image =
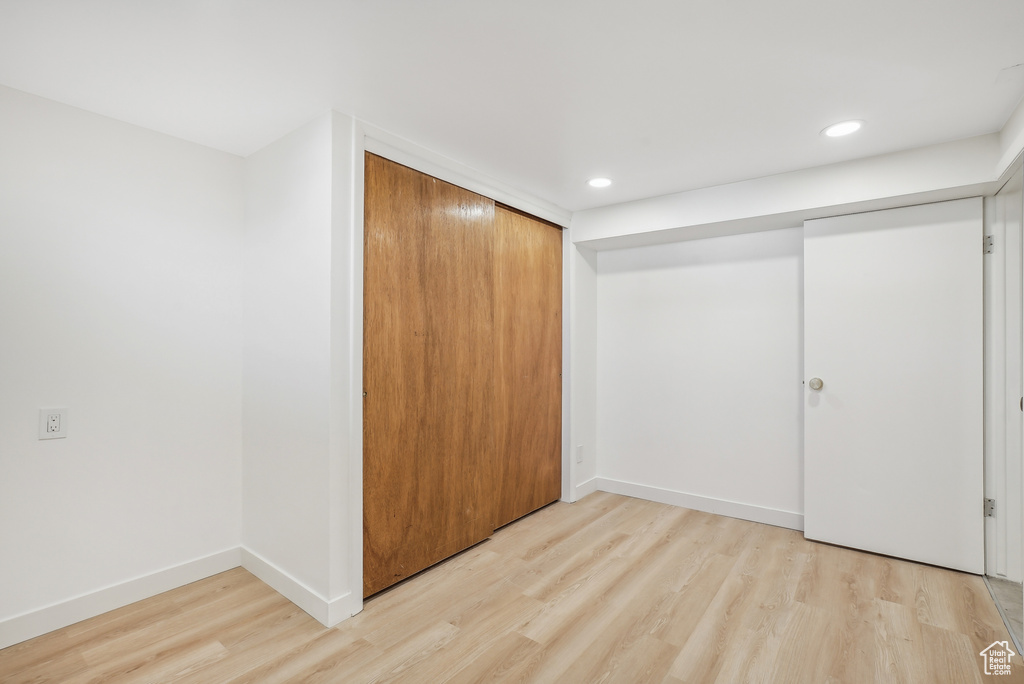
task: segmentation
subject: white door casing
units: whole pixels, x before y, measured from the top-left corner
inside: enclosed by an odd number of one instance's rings
[[[985,198],[984,212],[985,234],[992,237],[992,245],[985,257],[985,425],[985,496],[994,500],[994,515],[985,519],[986,535],[986,575],[1021,582],[1021,525],[1022,513],[1021,436],[1022,414],[1020,408],[1021,386],[1021,262],[1022,171],[1018,169],[994,197]]]

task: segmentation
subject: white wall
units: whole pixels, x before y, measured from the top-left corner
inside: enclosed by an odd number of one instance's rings
[[[598,251],[777,229],[802,224],[805,220],[859,212],[994,194],[1009,178],[1024,150],[1024,100],[1020,102],[999,132],[882,155],[607,206],[577,212],[572,216],[573,242]]]
[[[788,229],[597,253],[597,427],[599,488],[791,527],[802,525],[801,318],[802,229]]]
[[[326,114],[246,159],[244,282],[244,379],[242,395],[244,467],[242,481],[244,504],[243,546],[264,564],[253,570],[281,591],[281,577],[266,577],[268,570],[283,575],[316,598],[326,599],[329,592],[331,333],[332,121]],[[301,597],[288,596],[303,606]]]
[[[596,490],[597,469],[597,272],[598,258],[596,252],[567,243],[564,248],[569,256],[566,283],[569,296],[570,335],[569,339],[570,355],[570,373],[571,411],[568,469],[571,474],[569,499],[574,501]]]
[[[362,241],[361,234],[362,156],[353,119],[338,113],[327,113],[246,159],[246,190],[243,421],[243,565],[319,620],[329,626],[360,610],[362,594],[361,537],[361,324]]]
[[[647,245],[781,228],[800,224],[809,219],[994,193],[1000,185],[1000,156],[1009,154],[1006,145],[1024,144],[1024,135],[1014,142],[1003,135],[992,134],[872,157],[582,211],[573,215],[574,241],[599,250]]]
[[[997,166],[997,171],[1003,179],[1007,179],[1015,167],[1015,163],[1024,152],[1024,99],[1022,99],[1010,116],[999,134],[1000,150],[1000,156]]]
[[[76,607],[92,600],[92,610],[108,609],[140,596],[99,591],[212,556],[218,560],[176,575],[179,581],[232,564],[221,552],[238,547],[240,536],[241,249],[243,160],[0,86],[0,537],[0,647],[84,614]],[[39,407],[67,406],[69,425],[67,439],[40,441],[36,438]],[[29,625],[11,617],[33,611],[45,616]]]

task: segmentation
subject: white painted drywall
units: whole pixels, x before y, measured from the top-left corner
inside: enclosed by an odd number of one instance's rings
[[[9,89],[0,89],[0,621],[145,577],[238,547],[240,539],[241,410],[241,273],[243,159]],[[37,441],[37,408],[55,405],[69,407],[67,439]]]
[[[801,415],[802,235],[799,228],[597,253],[597,470],[601,488],[694,503],[715,510],[797,526],[802,507]],[[722,508],[716,502],[730,502],[738,506]]]
[[[564,248],[569,255],[569,271],[566,286],[570,293],[569,313],[570,317],[570,381],[571,405],[570,443],[568,464],[572,477],[570,498],[574,501],[595,490],[597,471],[597,254],[585,248],[577,247],[567,240]],[[578,453],[582,455],[582,462],[577,462]]]
[[[576,212],[573,217],[574,241],[595,249],[604,250],[759,231],[801,224],[806,219],[981,195],[998,190],[1000,173],[996,167],[1008,146],[1024,144],[1024,139],[1014,141],[1002,140],[1000,134],[991,134],[957,141],[723,185]]]
[[[1000,156],[996,169],[1002,178],[1007,178],[1014,170],[1014,164],[1024,151],[1024,99],[1022,99],[1010,116],[999,134]]]
[[[244,464],[242,482],[244,504],[243,545],[251,553],[319,599],[329,595],[330,456],[331,343],[332,121],[328,113],[246,159],[244,282],[244,333],[242,407]]]

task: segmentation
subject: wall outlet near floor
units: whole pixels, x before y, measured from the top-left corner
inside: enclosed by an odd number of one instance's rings
[[[39,411],[39,434],[38,439],[54,439],[67,437],[67,408],[41,408]]]
[[[576,450],[576,463],[583,463],[583,449],[584,449],[583,445],[577,445]]]

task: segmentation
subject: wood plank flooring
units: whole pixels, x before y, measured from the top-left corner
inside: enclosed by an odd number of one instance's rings
[[[815,683],[919,682],[923,683],[1024,682],[1024,661],[1014,655],[1011,676],[985,677],[979,652],[994,641],[1010,639],[980,577],[805,541],[799,532],[598,492],[573,505],[556,503],[496,532],[492,538],[366,602],[363,613],[330,630],[323,627],[244,570],[236,569],[0,651],[0,681],[7,683],[234,683],[520,682]]]

